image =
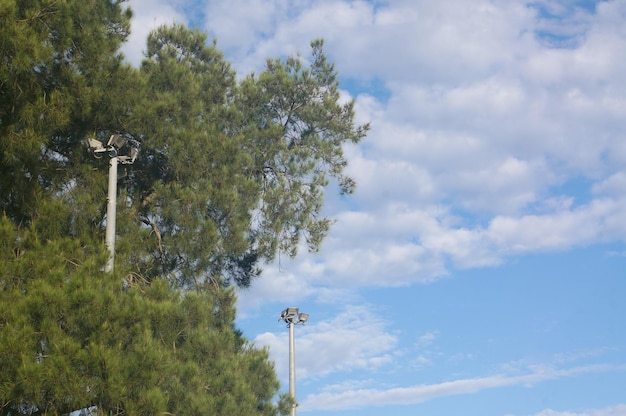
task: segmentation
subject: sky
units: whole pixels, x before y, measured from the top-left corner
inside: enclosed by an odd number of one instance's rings
[[[337,220],[318,254],[302,251],[294,261],[284,257],[266,266],[263,276],[239,294],[237,325],[256,346],[268,347],[284,391],[288,391],[288,329],[277,317],[288,306],[310,314],[309,322],[295,328],[298,415],[491,416],[626,416],[626,0],[391,0],[387,1],[315,0],[129,0],[134,13],[131,36],[123,50],[129,62],[139,64],[148,31],[161,24],[186,23],[206,31],[240,75],[261,71],[267,58],[299,54],[307,60],[311,39],[325,38],[325,49],[340,75],[343,100],[355,99],[357,123],[371,122],[372,129],[362,144],[346,146],[347,173],[357,181],[356,194],[343,198],[334,187],[327,190],[325,213]]]

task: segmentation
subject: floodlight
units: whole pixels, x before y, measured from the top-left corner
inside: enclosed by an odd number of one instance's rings
[[[100,150],[102,151],[105,150],[104,145],[98,140],[93,138],[89,138],[85,140],[85,142],[89,148],[89,149],[93,151]]]
[[[127,143],[128,139],[124,135],[118,134],[114,134],[110,136],[106,146],[98,140],[93,138],[88,138],[83,141],[88,147],[89,152],[96,158],[101,158],[103,153],[107,153],[110,158],[109,169],[109,182],[107,202],[107,214],[105,243],[110,254],[104,269],[107,272],[112,272],[114,265],[115,243],[115,228],[117,193],[117,182],[118,178],[117,171],[118,163],[127,164],[132,164],[138,155],[139,149],[131,146],[127,155],[118,155],[118,151]]]
[[[110,136],[110,137],[107,145],[115,147],[117,149],[119,149],[125,145],[127,141],[127,139],[123,136],[119,134],[114,134]]]
[[[282,311],[280,318],[280,320],[284,320],[286,323],[290,324],[294,322],[294,320],[298,315],[298,308],[289,307]]]
[[[292,398],[293,402],[290,414],[291,416],[295,416],[296,412],[295,378],[295,344],[294,329],[296,325],[304,325],[310,316],[306,313],[300,313],[298,308],[289,307],[282,311],[280,318],[286,322],[289,329],[289,391]]]
[[[136,159],[139,153],[139,149],[135,148],[136,147],[131,147],[130,150],[130,161],[129,163],[133,164]]]
[[[133,164],[139,152],[139,149],[130,147],[129,155],[124,155],[118,156],[119,163],[124,164]],[[112,151],[108,152],[112,154]]]

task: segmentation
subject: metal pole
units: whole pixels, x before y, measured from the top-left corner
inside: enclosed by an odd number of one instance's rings
[[[116,217],[116,205],[117,183],[117,177],[118,157],[116,156],[110,158],[108,181],[107,215],[106,234],[106,246],[109,252],[109,257],[105,266],[105,272],[112,272],[114,267],[115,241]]]
[[[289,384],[290,394],[294,402],[291,411],[290,416],[296,416],[296,402],[295,379],[295,351],[294,328],[295,324],[292,320],[289,324],[289,339],[290,343],[289,350],[289,365],[290,369],[289,376]]]

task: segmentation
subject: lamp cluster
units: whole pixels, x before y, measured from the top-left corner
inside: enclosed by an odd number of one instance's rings
[[[282,311],[279,320],[286,322],[289,329],[289,386],[290,394],[294,401],[290,412],[290,416],[296,416],[296,408],[297,404],[296,400],[295,383],[295,344],[294,329],[295,325],[303,325],[308,320],[309,315],[305,313],[300,313],[298,308],[290,307]]]
[[[84,142],[87,147],[89,152],[96,158],[101,158],[104,153],[107,153],[110,159],[109,165],[108,184],[106,233],[105,242],[110,254],[104,269],[107,273],[112,272],[114,267],[116,209],[118,173],[117,175],[118,164],[132,164],[135,160],[139,152],[138,148],[134,146],[126,146],[129,154],[123,155],[118,155],[120,149],[124,147],[128,141],[128,137],[120,134],[112,134],[109,139],[106,146],[98,140],[93,138],[87,138]]]
[[[299,308],[288,307],[281,313],[280,320],[282,320],[288,324],[293,324],[297,325],[298,324],[302,325],[309,319],[309,315],[305,313],[299,313]]]
[[[100,141],[93,138],[89,138],[84,141],[88,147],[88,150],[93,154],[95,158],[101,158],[103,153],[107,153],[110,158],[118,158],[119,163],[126,164],[132,164],[137,157],[139,150],[133,146],[129,146],[128,155],[118,155],[120,149],[125,146],[128,140],[127,138],[120,134],[112,134],[109,139],[106,146]]]

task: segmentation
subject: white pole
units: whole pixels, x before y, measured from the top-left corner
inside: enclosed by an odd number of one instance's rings
[[[106,246],[109,252],[109,257],[105,266],[105,272],[112,272],[114,267],[116,216],[116,205],[117,183],[117,177],[118,157],[116,156],[110,158],[108,181],[107,215],[106,234]]]
[[[290,343],[289,350],[289,365],[290,369],[289,378],[289,384],[290,394],[294,402],[292,406],[291,412],[291,416],[296,416],[296,402],[295,379],[295,351],[294,328],[295,324],[292,320],[289,324],[289,339]]]

